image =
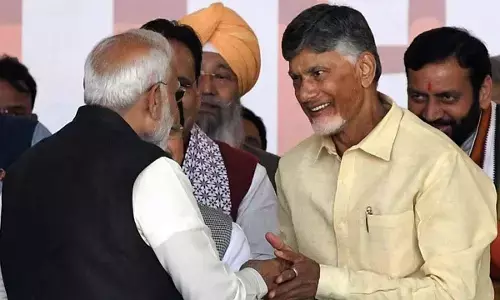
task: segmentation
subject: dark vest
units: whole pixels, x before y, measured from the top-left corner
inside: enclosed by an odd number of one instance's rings
[[[229,183],[231,202],[232,209],[231,210],[231,216],[236,223],[237,216],[239,207],[243,199],[247,193],[251,185],[257,164],[258,164],[258,159],[249,153],[239,149],[234,148],[225,143],[218,141],[214,141],[218,144],[226,169]]]
[[[150,163],[167,154],[159,148],[141,140],[121,117],[110,110],[94,106],[84,106],[79,109],[74,120],[57,133],[34,146],[12,165],[4,182],[2,214],[0,236],[0,261],[5,285],[9,300],[45,299],[49,300],[79,300],[142,299],[147,300],[182,299],[168,274],[163,268],[151,248],[144,242],[136,228],[132,206],[132,190],[136,178]]]

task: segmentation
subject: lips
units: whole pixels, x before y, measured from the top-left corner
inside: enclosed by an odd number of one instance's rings
[[[220,107],[215,105],[204,103],[202,102],[200,107],[200,111],[203,112],[214,114],[216,114]]]
[[[435,125],[435,128],[439,129],[441,131],[447,135],[450,136],[452,133],[452,126],[450,125]]]

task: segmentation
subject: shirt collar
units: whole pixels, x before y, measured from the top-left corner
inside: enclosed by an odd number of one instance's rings
[[[348,150],[360,149],[374,156],[386,161],[390,161],[391,156],[394,144],[399,128],[401,120],[403,116],[403,110],[389,97],[381,93],[379,93],[383,101],[390,103],[391,107],[388,112],[384,117],[368,135],[359,143]],[[328,154],[336,156],[340,159],[335,146],[330,136],[322,136],[318,151],[317,152],[316,160],[318,160],[324,149]]]

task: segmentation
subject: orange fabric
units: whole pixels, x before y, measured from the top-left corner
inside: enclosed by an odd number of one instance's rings
[[[471,158],[478,166],[482,168],[483,164],[485,148],[486,138],[489,128],[492,110],[491,104],[487,109],[483,111],[479,123],[477,134],[471,153]]]
[[[491,104],[486,110],[484,110],[479,123],[477,135],[471,152],[471,158],[478,166],[482,168],[483,164],[485,148],[486,138],[490,123],[491,116],[492,110]],[[497,234],[497,237],[492,243],[490,247],[491,260],[490,267],[490,277],[494,280],[500,280],[500,240]],[[497,231],[500,230],[500,224],[497,224]]]
[[[260,50],[257,38],[250,26],[235,12],[231,9],[226,7],[221,3],[215,3],[206,8],[202,9],[186,16],[179,20],[180,23],[191,26],[197,33],[203,45],[210,43],[217,49],[220,55],[224,58],[238,78],[239,92],[240,96],[246,94],[255,84],[259,76],[261,64]]]

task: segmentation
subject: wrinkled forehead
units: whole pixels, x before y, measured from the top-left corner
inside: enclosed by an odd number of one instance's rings
[[[456,60],[447,60],[449,61],[427,64],[419,70],[407,69],[408,81],[408,86],[417,89],[423,90],[444,91],[452,89],[456,90],[460,90],[471,86],[469,74],[469,70],[459,66]]]
[[[299,53],[292,59],[289,62],[289,72],[296,74],[303,74],[309,72],[310,68],[319,67],[338,68],[346,64],[352,65],[351,58],[342,55],[336,51],[327,51],[319,53],[309,49],[305,49]]]
[[[205,51],[203,52],[202,61],[202,71],[207,73],[211,73],[215,72],[219,70],[226,70],[234,73],[231,68],[229,64],[227,62],[219,53],[209,51]]]

